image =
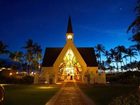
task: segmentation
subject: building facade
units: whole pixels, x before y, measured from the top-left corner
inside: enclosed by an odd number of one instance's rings
[[[84,47],[77,48],[74,44],[73,38],[74,40],[74,35],[72,30],[72,26],[70,17],[69,16],[68,25],[66,36],[66,43],[64,47],[62,48],[46,48],[46,49],[43,60],[42,67],[42,71],[40,77],[41,78],[47,82],[47,83],[52,82],[54,83],[66,81],[79,81],[85,83],[92,83],[92,84],[96,83],[100,83],[105,84],[106,82],[106,77],[104,72],[100,73],[98,71],[98,65],[96,59],[94,48]]]

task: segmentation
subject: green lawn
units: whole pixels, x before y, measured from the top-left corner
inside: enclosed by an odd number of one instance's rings
[[[5,100],[4,105],[45,105],[45,104],[60,88],[58,86],[54,86],[40,85],[7,85],[9,86],[5,86]]]
[[[79,86],[83,92],[93,100],[96,104],[97,105],[108,105],[111,101],[113,98],[126,94],[136,89],[136,86],[128,86],[118,85],[118,86],[116,85],[112,86],[114,85],[110,86],[87,86],[80,84],[79,85]]]

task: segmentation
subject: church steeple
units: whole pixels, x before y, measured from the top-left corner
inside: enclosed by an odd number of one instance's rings
[[[66,36],[67,42],[69,40],[73,41],[73,32],[72,28],[71,17],[69,15],[68,24]]]
[[[72,28],[71,17],[69,16],[68,22],[67,33],[73,33]]]

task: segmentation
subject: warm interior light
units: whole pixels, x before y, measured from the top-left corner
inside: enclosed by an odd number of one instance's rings
[[[73,51],[71,50],[73,49],[68,49],[63,59],[63,61],[59,66],[59,77],[60,79],[65,81],[66,79],[66,81],[69,80],[75,80],[73,79],[80,80],[81,78],[81,76],[80,76],[82,72],[82,70],[81,66],[78,61]]]
[[[79,72],[81,72],[81,68],[80,70],[81,67],[76,58],[72,50],[71,49],[67,49],[69,50],[66,52],[66,54],[63,59],[63,63],[61,63],[59,69],[60,67],[60,73],[61,71],[62,75],[73,75],[73,77],[76,73],[78,69]]]
[[[72,39],[72,35],[70,33],[67,37],[67,39]]]

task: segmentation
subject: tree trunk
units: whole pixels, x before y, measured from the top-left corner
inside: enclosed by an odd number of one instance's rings
[[[116,62],[117,70],[118,71],[119,70],[118,67],[118,62]]]
[[[113,61],[112,62],[112,66],[115,67],[115,65]]]
[[[127,58],[125,58],[125,62],[127,66]]]
[[[100,58],[100,70],[101,68],[101,52],[99,52]]]
[[[131,65],[132,61],[131,60],[131,55],[130,58],[130,72],[131,70]]]

